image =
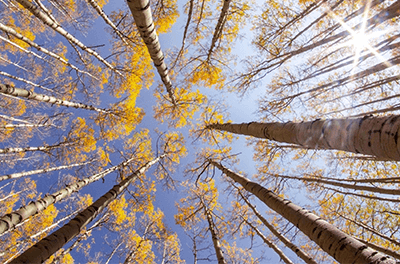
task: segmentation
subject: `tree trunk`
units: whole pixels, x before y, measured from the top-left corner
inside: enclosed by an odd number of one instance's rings
[[[221,244],[218,238],[218,236],[216,232],[214,221],[213,221],[211,213],[208,209],[203,201],[200,202],[203,204],[204,212],[206,216],[208,222],[209,228],[211,235],[213,243],[217,258],[218,262],[218,264],[227,264],[223,255],[223,251],[221,247]]]
[[[50,146],[33,147],[17,148],[19,147],[12,148],[8,148],[0,149],[0,154],[17,153],[27,152],[32,151],[41,151],[45,152],[49,151],[53,149],[59,148],[61,147],[73,145],[73,143],[63,142],[65,143],[61,143]]]
[[[326,180],[322,178],[316,178],[300,177],[281,175],[276,175],[276,177],[279,177],[285,179],[293,179],[301,181],[309,182],[313,182],[317,183],[330,185],[348,189],[356,190],[367,191],[374,193],[386,194],[393,195],[400,195],[400,190],[398,189],[386,189],[386,188],[358,185],[354,182],[354,184],[350,184],[332,181],[330,180]]]
[[[216,162],[209,160],[210,163],[219,169],[230,178],[243,186],[246,190],[255,195],[269,207],[282,216],[294,225],[312,240],[320,246],[324,251],[330,255],[340,263],[358,263],[363,264],[367,263],[382,264],[395,264],[394,260],[368,247],[354,238],[346,234],[311,212],[300,207],[287,200],[280,197],[271,191],[254,182],[240,175],[235,173]]]
[[[78,166],[83,166],[91,162],[86,162],[84,163],[77,163],[69,165],[65,165],[56,167],[47,168],[43,169],[33,170],[25,172],[11,173],[13,174],[4,175],[0,176],[0,181],[2,181],[8,179],[12,179],[24,177],[36,174],[45,173],[53,171],[65,169],[69,169]]]
[[[134,158],[132,158],[124,162],[119,165],[109,168],[101,172],[84,179],[82,179],[52,194],[48,195],[41,199],[36,201],[37,202],[32,201],[26,206],[22,207],[15,211],[0,218],[0,234],[2,234],[8,230],[15,227],[19,223],[45,209],[49,206],[67,197],[73,193],[78,191],[84,187],[95,181],[99,180],[104,177],[108,174],[116,170],[129,164]]]
[[[103,19],[114,31],[125,45],[130,46],[126,39],[126,38],[117,27],[108,17],[100,6],[93,0],[84,0],[89,4],[90,4]]]
[[[254,225],[247,220],[243,218],[243,219],[246,223],[246,224],[250,226],[264,242],[265,243],[278,254],[281,259],[287,264],[294,264],[283,252],[282,250],[277,247],[277,246],[261,233],[259,229],[254,226]]]
[[[211,56],[214,48],[219,38],[221,37],[223,28],[225,23],[227,19],[228,11],[231,0],[223,0],[223,4],[219,19],[218,20],[217,25],[216,25],[210,47],[207,56],[207,61],[210,61]]]
[[[305,262],[308,264],[317,264],[308,254],[294,244],[277,230],[262,216],[250,202],[241,192],[239,189],[238,192],[241,197],[253,212],[260,220],[271,232],[274,236],[278,238],[286,247],[290,249],[300,258]]]
[[[12,75],[6,72],[0,71],[0,75],[4,76],[8,78],[13,79],[18,81],[23,82],[34,87],[36,87],[45,90],[49,92],[55,92],[51,89],[46,87],[35,83],[20,77]]]
[[[80,103],[71,102],[66,100],[59,99],[55,97],[36,93],[25,89],[13,87],[7,84],[0,84],[0,93],[10,95],[16,97],[20,97],[42,102],[64,106],[78,108],[88,110],[92,110],[101,113],[111,113],[111,111],[109,110],[98,108],[93,106]]]
[[[80,233],[80,230],[90,223],[101,211],[129,186],[129,184],[141,174],[158,161],[161,158],[159,157],[149,162],[133,173],[122,181],[84,210],[80,212],[77,216],[62,227],[37,243],[13,260],[11,263],[41,263],[48,259],[53,254],[73,238]]]
[[[215,124],[207,125],[205,129],[216,129],[233,133],[268,139],[276,141],[299,145],[308,149],[333,149],[375,156],[380,159],[387,159],[400,161],[400,141],[398,141],[398,131],[400,128],[400,116],[373,117],[367,116],[362,118],[335,119],[321,120],[318,119],[313,121],[297,123],[290,122],[284,123],[260,123],[256,122],[237,124]]]
[[[99,79],[87,72],[79,69],[79,68],[67,61],[65,59],[58,55],[42,47],[21,34],[17,32],[13,29],[1,23],[0,24],[0,29],[6,33],[11,35],[18,39],[23,41],[30,45],[30,46],[47,55],[57,60],[75,70],[81,73],[87,74],[89,76],[95,79]],[[8,40],[0,36],[1,39],[18,48],[22,50],[27,53],[39,58],[47,62],[49,61],[34,52],[25,49],[21,47],[15,43]]]
[[[148,49],[151,58],[165,86],[172,104],[176,107],[176,102],[172,91],[173,87],[169,76],[168,69],[164,61],[164,56],[161,48],[153,21],[152,16],[149,0],[126,0],[133,16],[138,29],[141,36]]]
[[[118,70],[98,54],[97,52],[86,46],[84,44],[74,37],[64,29],[56,22],[53,21],[46,13],[39,10],[39,8],[27,0],[15,0],[20,4],[32,13],[36,17],[40,20],[46,25],[52,28],[57,32],[64,37],[69,41],[88,53],[93,56],[109,68],[118,74],[122,75]]]

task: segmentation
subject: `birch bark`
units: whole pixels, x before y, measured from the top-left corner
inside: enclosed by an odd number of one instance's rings
[[[260,123],[256,122],[237,124],[213,124],[206,126],[206,129],[215,129],[233,133],[268,139],[281,142],[296,144],[308,149],[331,149],[340,150],[367,155],[373,155],[380,159],[400,160],[400,141],[398,140],[400,127],[400,116],[394,115],[393,116],[375,117],[368,116],[361,118],[317,120],[307,122],[295,123],[291,122],[283,123]]]
[[[5,84],[0,84],[0,93],[16,97],[20,97],[42,102],[64,106],[78,108],[88,110],[92,110],[101,113],[110,113],[111,111],[109,110],[98,108],[91,105],[82,104],[56,98],[56,97],[36,93],[25,89],[13,87],[9,85]]]
[[[52,194],[47,195],[43,198],[39,200],[30,202],[27,206],[22,207],[15,211],[0,218],[0,234],[1,234],[14,227],[28,218],[47,208],[49,206],[67,197],[73,193],[78,191],[91,183],[101,179],[110,173],[116,170],[129,164],[135,158],[132,158],[116,166],[114,166],[94,175],[80,180]]]
[[[239,194],[241,197],[253,212],[264,225],[270,230],[272,234],[280,240],[286,247],[290,249],[300,258],[306,263],[309,264],[317,264],[308,254],[294,244],[287,238],[284,236],[277,230],[273,227],[273,225],[268,222],[257,210],[243,194],[238,190]]]
[[[307,236],[321,247],[321,249],[330,255],[340,263],[356,263],[363,264],[367,263],[382,264],[395,264],[394,260],[387,256],[370,248],[354,238],[346,234],[316,215],[294,204],[290,201],[282,198],[273,192],[250,180],[224,167],[219,163],[209,160],[210,163],[219,169],[230,178],[243,186],[246,190],[255,195],[269,207],[282,216],[301,230]]]
[[[77,216],[62,227],[37,243],[13,260],[11,263],[41,263],[48,259],[53,254],[62,247],[69,241],[80,233],[80,230],[90,223],[104,208],[129,186],[129,184],[141,174],[158,161],[162,157],[158,157],[144,165],[122,181],[84,210],[80,212]]]
[[[122,77],[122,74],[113,66],[98,54],[97,52],[86,46],[80,41],[73,36],[59,25],[58,23],[53,21],[47,14],[39,9],[39,7],[33,4],[27,0],[15,0],[20,4],[32,13],[36,17],[42,21],[43,23],[52,28],[58,33],[64,37],[69,41],[88,53],[93,56],[109,68],[115,72]]]
[[[168,71],[168,69],[164,61],[164,57],[155,27],[153,22],[150,4],[150,0],[126,0],[133,16],[138,29],[141,36],[148,49],[151,58],[165,86],[172,104],[175,106],[176,104],[175,98],[173,92],[173,88]]]

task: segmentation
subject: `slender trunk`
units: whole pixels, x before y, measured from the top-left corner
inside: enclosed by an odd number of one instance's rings
[[[116,170],[129,164],[135,158],[132,158],[124,162],[119,165],[109,168],[101,172],[91,176],[87,178],[82,179],[52,194],[48,195],[41,199],[36,201],[37,202],[31,201],[27,206],[22,207],[15,211],[0,218],[0,235],[32,216],[45,209],[49,206],[67,197],[73,193],[78,191],[91,183],[101,179],[110,173]]]
[[[265,243],[278,254],[281,259],[287,264],[295,264],[283,253],[284,252],[280,249],[272,242],[259,231],[254,225],[244,218],[243,219],[246,223],[246,224],[250,226],[264,242]]]
[[[0,126],[0,130],[7,130],[19,128],[29,128],[27,127],[33,128],[44,127],[49,126],[51,125],[41,124],[7,124],[3,126]]]
[[[50,146],[33,147],[17,148],[8,148],[0,149],[0,154],[17,153],[27,152],[34,151],[41,151],[45,152],[49,151],[53,149],[59,148],[61,147],[73,145],[73,143],[68,143],[61,143]]]
[[[173,63],[172,64],[171,69],[173,69],[176,65],[180,57],[182,56],[185,46],[187,35],[188,30],[192,17],[193,10],[194,0],[189,0],[189,5],[188,16],[184,30],[181,47]]]
[[[341,263],[358,263],[363,264],[368,263],[383,264],[381,263],[395,264],[395,261],[384,255],[368,247],[354,238],[346,234],[311,212],[300,207],[287,200],[280,197],[271,191],[254,182],[240,175],[235,173],[216,162],[209,160],[210,163],[219,169],[230,178],[243,186],[246,190],[255,195],[269,207],[282,216],[294,225],[312,240],[316,243],[327,253]]]
[[[222,34],[223,28],[227,19],[229,6],[231,2],[231,0],[223,0],[223,4],[221,12],[216,26],[214,32],[210,47],[207,56],[207,61],[209,61],[211,57],[213,50],[218,40],[221,36]]]
[[[91,162],[85,162],[83,163],[77,163],[69,165],[65,165],[56,167],[47,168],[43,169],[33,170],[25,172],[11,173],[13,174],[4,175],[0,176],[0,181],[2,181],[8,179],[12,179],[24,177],[32,175],[37,174],[45,173],[53,171],[65,169],[69,169],[78,166],[83,166]]]
[[[20,4],[32,13],[36,17],[40,20],[46,25],[52,28],[57,32],[68,40],[76,45],[80,48],[88,53],[93,56],[109,68],[118,74],[122,76],[122,74],[113,66],[98,54],[97,52],[86,46],[81,42],[70,34],[57,23],[52,20],[46,13],[42,11],[28,0],[15,0]]]
[[[53,65],[50,61],[44,58],[36,53],[26,49],[13,42],[8,39],[3,37],[4,36],[0,36],[0,39],[17,48],[28,54],[32,55],[50,64],[51,65]],[[25,39],[29,41],[31,41],[29,39],[24,37],[11,28],[8,27],[1,23],[0,24],[0,29],[4,31],[6,34],[11,35],[21,40]],[[33,47],[32,45],[31,45],[27,42],[29,45]],[[39,47],[38,44],[37,47]]]
[[[27,250],[10,263],[41,263],[48,259],[53,254],[73,238],[80,233],[80,230],[90,223],[101,211],[128,187],[130,183],[143,173],[160,159],[159,157],[146,164],[126,178],[97,200],[91,205],[81,212],[73,219],[65,225],[50,235],[43,239]]]
[[[110,113],[110,110],[103,109],[99,108],[93,106],[80,103],[71,102],[66,100],[59,99],[55,97],[36,93],[25,89],[13,87],[7,84],[0,84],[0,93],[10,95],[16,97],[20,97],[42,102],[64,106],[78,108],[88,110],[92,110],[101,113]]]
[[[239,189],[238,192],[241,197],[250,208],[251,208],[253,212],[266,227],[270,230],[272,234],[280,240],[286,247],[290,249],[300,258],[306,263],[309,264],[317,264],[308,254],[294,244],[277,230],[262,216],[250,202],[241,192]]]
[[[16,76],[10,74],[6,72],[0,71],[0,75],[22,82],[23,82],[34,87],[35,87],[51,92],[55,92],[51,89],[38,84],[32,82],[23,78]],[[1,86],[0,89],[1,91]]]
[[[87,72],[79,69],[79,68],[67,61],[65,59],[58,55],[42,47],[21,34],[17,32],[13,29],[1,23],[0,24],[0,30],[1,30],[13,36],[18,39],[23,41],[30,45],[30,46],[47,55],[57,60],[75,70],[78,72],[83,73],[95,79],[99,79]],[[0,36],[0,40],[1,39],[12,45],[13,45],[27,53],[39,58],[51,64],[49,61],[33,52],[25,49],[14,43]]]
[[[344,219],[349,221],[362,228],[363,229],[368,231],[390,242],[391,243],[400,247],[400,242],[370,227],[356,220],[350,218],[339,213],[337,213],[337,215]]]
[[[75,248],[79,245],[79,243],[85,240],[89,237],[92,230],[104,223],[104,219],[108,216],[106,213],[105,215],[98,219],[91,227],[87,229],[85,233],[79,235],[79,236],[74,242],[73,244],[66,249],[61,252],[57,257],[55,257],[51,263],[59,263],[59,262],[65,255],[69,253]]]
[[[27,124],[33,124],[25,120],[21,119],[17,119],[17,118],[4,115],[0,114],[0,118],[1,118],[12,121],[19,122]]]
[[[122,242],[120,242],[113,250],[110,255],[107,259],[105,263],[103,264],[107,264],[110,263],[111,260],[117,251],[119,247],[124,243]]]
[[[400,203],[400,199],[395,199],[380,197],[372,195],[363,194],[352,192],[353,191],[348,192],[342,191],[338,189],[332,188],[325,186],[321,188],[325,191],[327,191],[328,190],[336,193],[340,193],[345,195],[352,196],[360,197],[371,200],[376,200],[390,202],[396,203]]]
[[[128,42],[127,43],[126,38],[117,27],[108,17],[100,6],[93,0],[84,0],[89,4],[90,4],[103,19],[114,31],[121,40],[125,45],[130,46]]]
[[[225,258],[224,258],[222,249],[220,241],[219,241],[214,222],[212,218],[211,212],[208,209],[203,201],[200,202],[203,204],[204,212],[206,216],[213,243],[218,262],[218,264],[226,264]]]
[[[357,183],[378,183],[376,182],[385,183],[400,183],[400,177],[395,177],[381,178],[363,179],[344,179],[328,177],[323,177],[323,179],[336,181],[349,182],[354,184]],[[279,177],[279,175],[276,176]]]
[[[343,188],[357,190],[367,191],[375,193],[387,194],[394,195],[400,195],[400,190],[398,189],[387,189],[379,187],[363,186],[353,184],[349,184],[338,182],[317,178],[296,177],[294,176],[279,175],[278,177],[285,179],[293,179],[308,182],[312,182],[334,186],[337,186]]]
[[[152,16],[149,0],[126,0],[133,16],[138,29],[141,36],[148,49],[151,58],[165,86],[172,104],[176,107],[176,103],[173,92],[173,87],[169,76],[168,69],[164,61],[164,56],[161,48],[153,21]]]
[[[319,120],[297,123],[290,122],[284,123],[260,123],[256,122],[239,124],[215,124],[207,125],[205,129],[216,129],[238,134],[247,135],[259,138],[263,138],[285,143],[296,144],[308,149],[334,149],[375,156],[380,159],[400,160],[400,140],[398,143],[398,131],[400,127],[400,116],[373,117],[367,116],[362,118],[337,119]]]
[[[22,66],[21,66],[18,64],[5,58],[1,56],[0,55],[0,59],[3,61],[15,66],[15,67],[20,69],[26,72],[33,72],[31,71],[30,71]]]

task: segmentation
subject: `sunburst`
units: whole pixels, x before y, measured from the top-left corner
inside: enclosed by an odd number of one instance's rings
[[[354,54],[353,64],[352,68],[354,71],[358,64],[360,57],[362,51],[367,49],[370,52],[382,62],[386,63],[389,68],[391,66],[389,62],[370,44],[372,40],[386,33],[385,31],[373,32],[366,32],[369,11],[370,11],[371,0],[368,0],[362,17],[362,21],[359,30],[355,30],[335,14],[331,11],[329,11],[329,15],[333,18],[339,23],[340,23],[343,28],[350,33],[351,39],[343,45],[345,46],[349,46],[353,48]]]

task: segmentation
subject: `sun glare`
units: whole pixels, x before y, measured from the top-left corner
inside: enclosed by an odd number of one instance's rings
[[[370,43],[373,38],[383,35],[385,31],[377,32],[366,32],[369,9],[372,0],[368,0],[362,19],[361,23],[361,27],[357,33],[351,26],[350,26],[337,16],[331,11],[328,11],[331,17],[332,17],[348,32],[352,39],[344,45],[352,47],[354,51],[353,70],[356,68],[362,51],[367,50],[371,53],[381,61],[385,63],[388,67],[392,66],[390,64]]]
[[[354,49],[358,50],[362,50],[368,47],[369,45],[369,37],[365,34],[362,32],[358,33],[356,33],[352,35],[352,41],[351,39],[350,44]]]

